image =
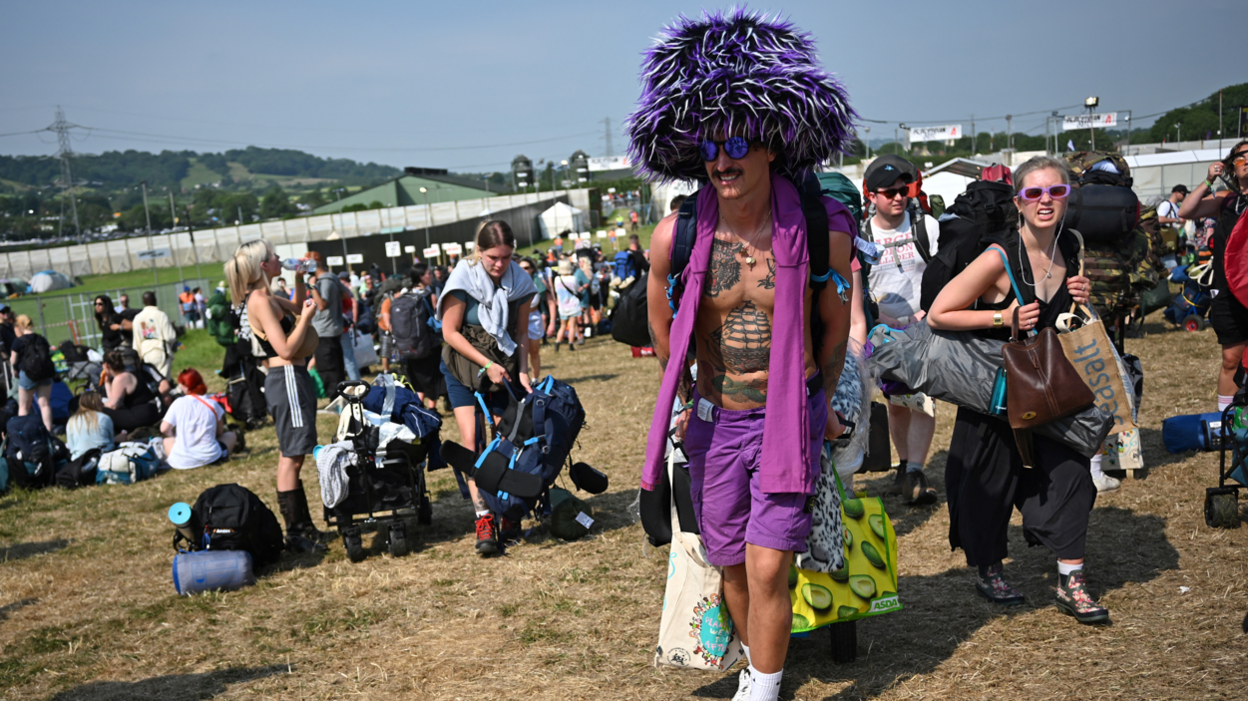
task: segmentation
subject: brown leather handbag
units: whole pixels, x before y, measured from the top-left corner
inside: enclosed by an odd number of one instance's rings
[[[1019,308],[1015,307],[1012,321],[1012,339],[1001,348],[1006,377],[1008,415],[1011,427],[1016,430],[1033,428],[1085,409],[1094,403],[1095,397],[1068,359],[1054,329],[1044,328],[1027,340],[1021,340],[1019,328]]]

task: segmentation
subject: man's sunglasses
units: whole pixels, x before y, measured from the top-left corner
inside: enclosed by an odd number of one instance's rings
[[[909,197],[909,187],[905,185],[905,187],[876,190],[875,194],[879,195],[891,200],[900,195],[903,197]]]
[[[1052,199],[1064,199],[1071,193],[1071,186],[1066,184],[1057,184],[1047,187],[1031,187],[1025,188],[1018,193],[1019,198],[1026,201],[1036,201],[1041,199],[1042,195],[1047,192]]]
[[[713,161],[717,159],[719,150],[721,146],[731,159],[742,159],[749,153],[750,143],[745,137],[735,136],[722,141],[710,140],[703,140],[700,145],[700,151],[704,161]]]

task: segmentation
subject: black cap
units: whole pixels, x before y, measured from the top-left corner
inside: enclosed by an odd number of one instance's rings
[[[1188,187],[1182,184],[1178,184],[1173,187],[1171,191],[1173,193],[1180,193],[1186,196],[1189,192]]]
[[[902,178],[904,182],[911,183],[915,181],[916,170],[914,165],[907,160],[899,156],[890,154],[878,157],[867,168],[864,175],[864,181],[867,191],[872,192],[892,185],[898,178]]]

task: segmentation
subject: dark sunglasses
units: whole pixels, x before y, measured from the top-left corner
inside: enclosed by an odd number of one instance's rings
[[[1048,187],[1031,187],[1025,188],[1018,193],[1019,198],[1026,201],[1035,201],[1041,199],[1042,195],[1047,192],[1052,199],[1065,199],[1069,194],[1071,190],[1071,186],[1066,184],[1058,184]]]
[[[876,194],[884,197],[888,199],[893,199],[899,195],[905,197],[909,197],[909,187],[905,185],[905,187],[876,190]]]
[[[750,143],[745,137],[735,136],[722,141],[710,140],[703,140],[700,145],[700,151],[704,161],[713,161],[717,159],[719,150],[722,147],[729,157],[735,160],[743,158],[749,153]]]

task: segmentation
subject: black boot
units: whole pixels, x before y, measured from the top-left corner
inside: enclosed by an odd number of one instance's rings
[[[279,508],[287,527],[286,548],[292,552],[303,553],[322,551],[327,547],[317,539],[310,538],[305,534],[309,528],[318,533],[312,523],[308,511],[306,497],[301,486],[295,490],[277,492]]]
[[[302,481],[300,479],[296,497],[299,510],[300,521],[303,525],[302,535],[316,543],[325,544],[331,543],[335,536],[330,532],[321,531],[316,528],[310,512]]]

